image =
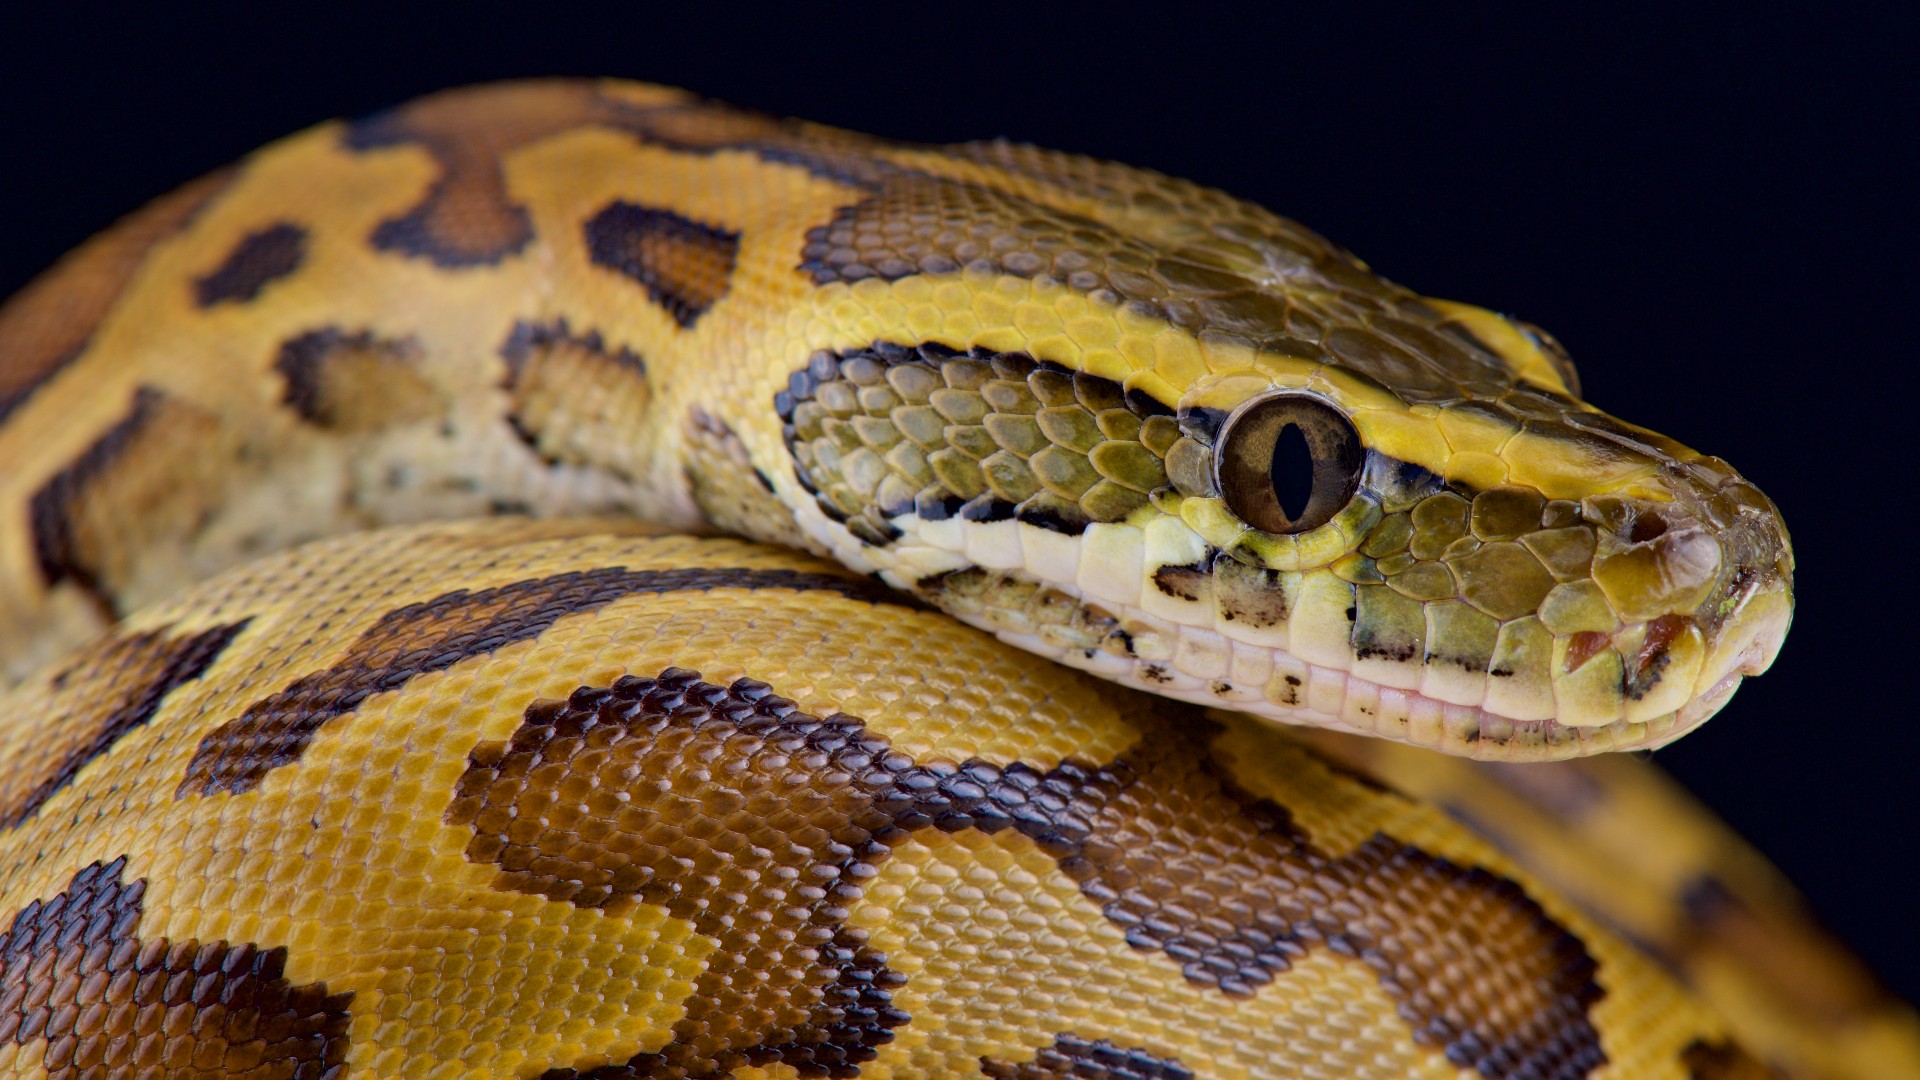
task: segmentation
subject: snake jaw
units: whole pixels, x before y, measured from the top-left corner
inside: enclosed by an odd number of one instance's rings
[[[1692,730],[1724,706],[1744,677],[1764,671],[1777,655],[1791,617],[1791,555],[1776,513],[1748,506],[1710,534],[1686,513],[1689,500],[1603,500],[1572,519],[1568,510],[1525,504],[1549,535],[1586,535],[1577,564],[1552,544],[1452,536],[1455,511],[1462,528],[1511,529],[1512,498],[1467,501],[1442,493],[1443,514],[1414,514],[1410,528],[1382,520],[1367,537],[1399,536],[1375,548],[1380,558],[1280,573],[1253,567],[1167,519],[1142,529],[1112,527],[1069,539],[1012,521],[995,523],[1009,546],[996,570],[965,558],[991,552],[946,550],[941,570],[906,581],[929,601],[1028,650],[1156,694],[1253,713],[1271,720],[1360,733],[1483,760],[1549,760],[1662,745]],[[1468,586],[1424,605],[1411,604],[1412,579],[1366,571],[1396,565],[1391,547],[1481,556],[1427,561]],[[1502,609],[1513,597],[1511,581],[1475,583],[1475,571],[1503,572],[1526,557],[1555,572],[1524,609]],[[905,522],[908,538],[891,552],[906,563],[931,565],[943,538],[962,529]],[[1134,586],[1125,587],[1086,567],[1129,561],[1092,557],[1124,539],[1136,544]],[[1014,558],[1027,539],[1051,558]],[[1476,656],[1469,640],[1478,632],[1488,642]]]

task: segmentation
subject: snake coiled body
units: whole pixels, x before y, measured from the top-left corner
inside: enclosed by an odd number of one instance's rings
[[[1772,870],[1637,761],[1588,754],[1660,744],[1703,722],[1779,649],[1791,609],[1792,554],[1774,506],[1726,464],[1586,406],[1565,353],[1536,327],[1399,288],[1303,227],[1222,194],[1140,170],[1002,143],[917,147],[754,114],[638,83],[552,81],[463,90],[293,137],[153,204],[86,245],[0,310],[0,650],[10,690],[0,731],[0,1074],[32,1076],[1692,1077],[1920,1075],[1915,1019],[1809,923]]]

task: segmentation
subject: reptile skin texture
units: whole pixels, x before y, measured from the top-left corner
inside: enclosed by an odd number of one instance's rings
[[[633,82],[558,80],[466,88],[295,135],[155,202],[78,249],[0,310],[0,1077],[1013,1078],[1920,1078],[1920,1021],[1817,925],[1779,873],[1642,759],[1622,754],[1689,734],[1773,661],[1792,617],[1793,554],[1779,510],[1727,463],[1587,405],[1567,353],[1537,326],[1403,289],[1304,227],[1221,193],[1142,170],[1001,142],[922,147],[776,118]],[[1738,739],[1737,717],[1693,737]]]

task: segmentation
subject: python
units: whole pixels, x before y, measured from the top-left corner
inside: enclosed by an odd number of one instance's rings
[[[1733,1076],[1768,1061],[1810,1076],[1920,1071],[1913,1017],[1811,927],[1769,870],[1620,750],[1659,745],[1701,724],[1778,651],[1792,613],[1792,551],[1776,508],[1726,464],[1586,405],[1566,352],[1531,324],[1406,291],[1303,227],[1229,196],[1154,173],[1002,142],[920,147],[752,113],[634,82],[549,81],[464,89],[295,136],[156,202],[79,249],[0,311],[0,624],[9,697],[0,729],[0,918],[10,919],[0,983],[0,1071],[65,1075],[133,1064],[264,1075]],[[1770,968],[1732,943],[1742,919],[1771,925],[1807,967]],[[1506,792],[1560,842],[1538,846],[1522,821],[1463,827],[1485,792]],[[1501,763],[1575,761],[1460,773],[1426,750]]]

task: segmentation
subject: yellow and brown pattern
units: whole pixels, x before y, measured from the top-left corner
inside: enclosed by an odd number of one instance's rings
[[[1725,463],[1592,409],[1562,348],[1536,326],[1405,290],[1295,222],[1183,180],[1024,146],[899,144],[618,81],[550,80],[462,89],[291,137],[126,219],[0,309],[0,647],[0,1026],[0,1074],[91,1075],[146,1068],[220,1076],[1689,1077],[1920,1077],[1920,1029],[1697,808],[1651,798],[1644,766],[1400,777],[1393,767],[1279,734],[1273,720],[1512,763],[1654,745],[1692,730],[1774,657],[1792,613],[1792,552],[1774,506]],[[634,521],[803,548],[853,571],[727,540],[633,539]],[[544,518],[379,532],[381,526],[507,514]],[[1629,851],[1589,841],[1642,821]],[[1468,830],[1489,790],[1504,816]]]
[[[76,906],[114,910],[97,932],[136,941],[247,943],[125,947],[126,955],[240,956],[260,989],[247,998],[316,1026],[301,1052],[333,1054],[348,1075],[735,1076],[1023,1076],[1682,1077],[1739,1039],[1656,965],[1437,811],[1355,778],[1259,723],[1159,701],[1061,670],[808,559],[748,545],[686,538],[636,539],[502,523],[368,533],[303,549],[220,578],[128,625],[247,627],[43,805],[30,826],[0,831],[0,905],[23,935]],[[171,1005],[168,1022],[238,1043],[241,1021],[194,1021],[194,1012],[238,1000],[210,984]],[[89,689],[56,677],[24,686],[8,704],[51,714]],[[138,1040],[80,1040],[102,1065],[131,1062]]]
[[[112,614],[135,574],[123,545],[125,536],[144,536],[152,541],[178,540],[196,528],[211,505],[222,499],[223,462],[237,451],[216,415],[155,388],[143,385],[136,390],[127,412],[63,470],[53,475],[34,493],[28,505],[37,564],[43,579],[50,583],[73,582]]]
[[[80,248],[0,308],[0,421],[6,420],[36,389],[84,352],[90,339],[142,267],[150,249],[184,227],[210,201],[218,197],[233,178],[230,170],[205,177],[147,206]]]
[[[297,336],[281,346],[275,367],[285,381],[284,403],[304,420],[328,429],[355,432],[373,431],[439,415],[444,403],[432,385],[414,369],[419,359],[419,346],[405,340],[381,339],[366,331],[350,333],[330,327]]]
[[[245,620],[192,633],[173,634],[170,627],[136,634],[109,636],[74,656],[69,664],[51,677],[56,686],[77,682],[86,688],[84,695],[75,695],[74,702],[84,712],[34,717],[28,722],[42,734],[28,758],[0,772],[0,829],[19,826],[91,761],[110,750],[119,739],[149,721],[164,699],[183,683],[198,679],[246,624]]]
[[[1854,1061],[1900,1061],[1889,1073],[1920,1067],[1906,1043],[1904,1007],[1876,977],[1819,924],[1804,899],[1783,876],[1669,778],[1646,762],[1615,755],[1537,766],[1468,762],[1370,740],[1315,733],[1302,736],[1322,753],[1440,808],[1534,870],[1667,969],[1698,987],[1714,987],[1717,1004],[1776,1059],[1792,1060],[1828,1054]],[[1704,1060],[1740,1060],[1703,1047]]]
[[[293,985],[285,977],[286,949],[261,950],[249,944],[140,938],[145,881],[124,881],[125,860],[83,866],[60,894],[20,909],[0,939],[0,1057],[16,1070],[37,1066],[49,1080],[125,1075],[289,1078],[339,1076],[347,1056],[350,995],[329,994],[322,984]]]

